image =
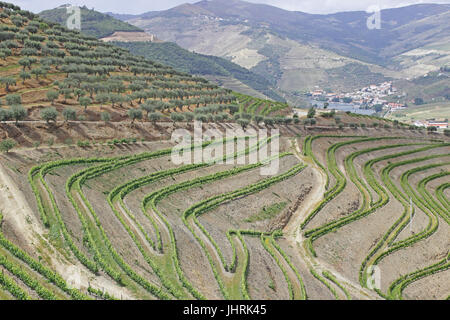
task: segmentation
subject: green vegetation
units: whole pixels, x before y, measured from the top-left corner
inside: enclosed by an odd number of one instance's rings
[[[233,77],[253,89],[263,94],[271,99],[284,102],[284,100],[272,87],[271,83],[263,77],[244,68],[230,61],[219,57],[199,54],[184,49],[174,43],[140,42],[113,42],[113,44],[128,50],[133,54],[143,56],[153,61],[172,67],[178,71],[203,76]]]
[[[287,202],[279,202],[281,203],[276,203],[264,208],[258,213],[253,215],[245,220],[245,222],[249,222],[249,223],[271,219],[275,217],[284,210],[284,209],[287,205]]]
[[[389,177],[390,172],[395,168],[410,164],[447,157],[449,154],[438,154],[391,163],[382,169],[381,174],[382,181],[389,191],[403,205],[404,210],[400,218],[393,224],[389,230],[377,243],[363,262],[360,273],[360,284],[365,287],[367,280],[367,270],[369,266],[378,264],[383,258],[396,251],[409,246],[431,236],[438,228],[437,214],[439,215],[448,223],[448,216],[425,188],[426,183],[443,176],[448,176],[448,171],[426,177],[419,184],[417,189],[419,193],[415,192],[408,182],[408,178],[415,173],[446,165],[446,163],[432,164],[421,167],[419,166],[402,173],[400,178],[402,188],[406,194],[402,193]],[[362,202],[356,210],[345,217],[341,218],[305,232],[305,236],[308,237],[307,245],[312,254],[316,255],[313,244],[318,238],[337,230],[347,224],[362,218],[386,205],[390,200],[389,195],[376,179],[373,168],[375,164],[392,159],[438,148],[448,147],[448,144],[436,143],[429,141],[422,143],[382,145],[374,148],[363,149],[353,153],[346,157],[344,162],[347,175],[362,195]],[[311,155],[314,161],[318,163],[320,168],[328,174],[328,170],[334,176],[335,185],[324,194],[325,198],[304,222],[309,221],[331,200],[344,189],[347,183],[346,178],[337,167],[335,154],[338,149],[346,145],[370,141],[387,140],[396,138],[374,138],[353,140],[334,144],[327,149],[327,169],[317,161],[312,151],[312,137],[306,137],[304,145],[304,151],[307,156]],[[401,294],[407,285],[425,276],[448,269],[446,258],[431,266],[404,276],[393,282],[386,295],[376,288],[377,293],[384,298],[401,299]],[[410,211],[409,198],[428,216],[429,221],[428,226],[422,231],[403,240],[395,242],[394,241],[409,222],[414,212]],[[367,161],[364,165],[364,177],[359,176],[354,164],[356,158],[378,151],[416,145],[420,148],[387,155]],[[323,275],[342,289],[345,290],[328,271],[324,271]],[[374,190],[378,198],[374,198],[369,186]],[[316,135],[316,139],[325,137]],[[439,194],[439,187],[436,192]]]

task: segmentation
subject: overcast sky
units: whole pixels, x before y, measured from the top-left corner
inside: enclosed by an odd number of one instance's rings
[[[93,8],[99,11],[108,12],[137,14],[157,10],[164,10],[186,2],[194,3],[200,0],[129,0],[125,1],[121,0],[8,0],[3,0],[18,5],[22,8],[36,13],[44,10],[53,8],[63,4],[70,3],[74,5],[85,5],[89,8]],[[284,9],[300,11],[311,13],[328,13],[346,11],[365,10],[373,5],[378,5],[383,8],[404,6],[412,4],[423,3],[450,3],[450,0],[439,0],[437,1],[429,0],[334,0],[246,0],[250,2],[270,4]]]

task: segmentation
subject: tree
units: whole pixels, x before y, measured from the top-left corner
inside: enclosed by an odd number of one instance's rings
[[[265,125],[270,126],[274,124],[274,119],[269,117],[265,117],[264,120]]]
[[[49,90],[51,91],[47,91],[47,99],[51,102],[52,106],[54,102],[59,96],[59,92],[54,90]]]
[[[110,121],[111,120],[111,116],[110,113],[109,113],[105,111],[106,112],[102,112],[101,115],[101,120],[105,122],[106,123]]]
[[[374,106],[375,111],[378,113],[382,111],[383,109],[383,105],[379,104],[378,104]]]
[[[154,123],[159,120],[161,119],[161,114],[156,112],[151,112],[153,113],[149,113],[148,118],[148,119]]]
[[[185,120],[185,116],[184,118],[183,114],[177,113],[172,113],[171,116],[172,121],[177,122],[181,122]]]
[[[8,153],[8,152],[16,146],[16,142],[14,140],[10,139],[6,139],[0,142],[0,151]]]
[[[313,107],[309,109],[307,116],[308,119],[314,118],[316,114],[316,112],[315,107],[314,109]]]
[[[86,92],[84,90],[80,89],[78,89],[78,88],[74,90],[74,94],[77,98],[77,101],[79,101],[82,96],[83,98],[86,94]]]
[[[5,86],[6,90],[6,92],[9,92],[10,86],[16,85],[16,80],[14,78],[10,77],[2,77],[4,78],[0,78],[0,82]]]
[[[142,110],[146,112],[146,116],[148,117],[149,113],[154,112],[156,109],[155,105],[151,102],[150,101],[146,101],[145,103],[140,106]]]
[[[257,126],[258,124],[259,126],[259,122],[260,124],[264,119],[264,117],[260,115],[256,115],[254,116],[254,120]]]
[[[79,100],[80,105],[83,106],[84,106],[84,110],[86,113],[87,109],[87,106],[91,104],[92,103],[92,99],[88,97],[81,97]]]
[[[416,105],[420,105],[424,104],[424,100],[421,98],[415,98],[414,100],[414,104]]]
[[[242,128],[243,129],[245,130],[248,125],[250,124],[250,120],[241,118],[237,120],[237,122]]]
[[[37,81],[38,79],[39,81],[39,76],[43,74],[44,73],[42,69],[43,68],[36,68],[31,70],[31,74],[35,75]]]
[[[59,90],[59,94],[62,94],[64,97],[64,103],[66,103],[67,99],[73,98],[72,97],[72,91],[73,93],[72,89],[66,88]]]
[[[183,114],[186,120],[187,121],[189,122],[194,120],[194,113],[190,112],[186,112]]]
[[[143,114],[141,109],[129,109],[128,112],[128,117],[133,121],[130,123],[134,124],[135,120],[139,120],[143,118]]]
[[[116,103],[120,103],[121,101],[122,96],[118,94],[110,94],[109,97],[109,101],[112,103],[112,107],[114,107]]]
[[[56,108],[52,107],[47,107],[49,108],[44,108],[41,112],[41,118],[47,122],[49,124],[51,121],[55,123],[58,115]]]
[[[12,114],[11,110],[7,109],[0,109],[0,121],[10,121],[12,118]]]
[[[70,108],[65,108],[62,113],[63,117],[65,121],[65,122],[69,121],[73,120],[72,121],[76,120],[76,111],[74,109]]]
[[[444,131],[444,135],[448,137],[450,136],[450,129],[445,129]]]
[[[23,70],[24,72],[27,67],[30,69],[31,69],[32,60],[29,58],[23,58],[18,61],[19,65],[21,65],[23,68]]]
[[[21,96],[17,94],[11,94],[7,96],[6,97],[6,101],[7,105],[11,106],[14,105],[20,105],[22,102]]]
[[[18,125],[18,122],[26,118],[27,114],[27,111],[23,106],[19,105],[13,105],[11,108],[11,112],[12,118],[16,121],[16,125]]]
[[[19,73],[20,78],[22,79],[22,83],[23,85],[25,84],[25,80],[30,79],[31,77],[30,73],[27,72],[23,70]]]
[[[102,105],[103,104],[107,103],[109,100],[109,95],[105,93],[101,93],[96,95],[95,100]]]

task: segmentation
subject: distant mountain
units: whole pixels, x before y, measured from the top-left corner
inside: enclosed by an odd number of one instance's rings
[[[223,26],[229,25],[238,26],[243,26],[256,30],[265,29],[277,35],[301,42],[319,45],[322,48],[331,50],[341,55],[357,58],[367,62],[376,63],[382,62],[387,58],[397,55],[403,52],[417,48],[449,36],[450,19],[450,4],[423,4],[393,9],[389,9],[381,11],[382,29],[378,30],[370,30],[366,25],[369,14],[365,12],[347,12],[325,15],[309,14],[300,12],[288,11],[269,5],[251,3],[238,0],[205,0],[194,4],[184,4],[166,11],[150,12],[135,16],[117,16],[145,29],[150,28],[163,38],[174,30],[187,32],[200,26],[204,27],[206,21]],[[175,24],[165,24],[169,20],[177,19]],[[184,38],[183,33],[171,37]],[[165,26],[165,32],[161,32]]]
[[[188,51],[173,43],[161,43],[156,36],[126,22],[121,21],[109,15],[81,7],[81,31],[86,34],[108,42],[112,42],[119,46],[128,49],[131,53],[140,55],[160,63],[171,66],[180,71],[203,76],[216,83],[230,89],[249,95],[256,96],[263,99],[268,98],[284,102],[284,98],[274,89],[276,83],[268,81],[265,77],[248,70],[228,60],[219,57],[203,55]],[[65,25],[69,16],[65,5],[51,10],[42,11],[39,15],[48,20]]]
[[[364,12],[347,12],[325,15],[288,11],[268,5],[251,3],[237,0],[211,0],[188,4],[184,4],[165,11],[149,12],[139,15],[112,15],[154,34],[164,41],[175,42],[183,48],[203,54],[223,57],[265,77],[269,81],[276,84],[284,93],[293,97],[299,92],[312,89],[316,86],[332,90],[350,90],[376,82],[392,79],[403,79],[417,77],[439,69],[450,61],[450,5],[442,4],[423,4],[393,9],[388,9],[381,12],[381,30],[370,30],[367,26],[367,19],[371,14]]]

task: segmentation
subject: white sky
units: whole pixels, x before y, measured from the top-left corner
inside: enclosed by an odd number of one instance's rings
[[[89,8],[93,8],[99,11],[104,12],[126,13],[135,14],[143,13],[148,11],[163,10],[188,2],[193,3],[198,2],[198,0],[129,0],[127,1],[119,0],[26,0],[2,0],[18,5],[22,8],[37,13],[43,10],[54,8],[60,5],[70,3],[74,5],[85,5]],[[364,11],[371,6],[378,5],[382,8],[386,8],[403,6],[420,3],[450,3],[450,0],[373,0],[247,0],[248,2],[263,3],[277,6],[283,9],[301,11],[311,13],[328,13],[359,10]]]

